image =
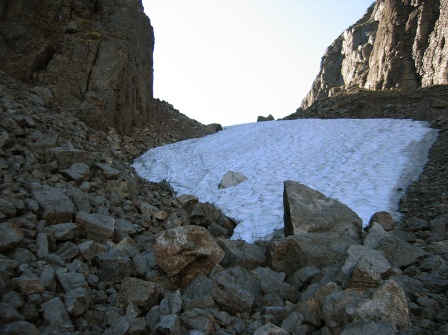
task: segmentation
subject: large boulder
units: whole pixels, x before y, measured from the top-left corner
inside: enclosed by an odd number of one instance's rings
[[[154,247],[156,261],[161,268],[171,277],[178,275],[183,285],[188,284],[197,275],[202,272],[208,275],[214,266],[220,262],[224,256],[224,252],[217,244],[205,228],[196,226],[182,226],[176,228],[170,229],[160,234],[156,240]]]
[[[400,329],[410,328],[411,324],[408,301],[402,288],[394,280],[390,279],[380,286],[377,291],[373,294],[372,298],[359,305],[355,313],[355,321],[366,321],[370,320],[377,321],[389,321],[395,328]]]
[[[362,230],[362,221],[357,214],[348,207],[337,200],[329,198],[320,192],[312,189],[300,183],[288,180],[284,182],[284,192],[283,196],[284,202],[284,214],[285,236],[308,232],[342,232],[354,238],[359,238]]]
[[[301,233],[284,239],[271,241],[268,246],[267,256],[268,260],[268,265],[275,271],[284,272],[289,276],[301,268],[308,266],[323,267],[345,259],[346,250],[352,245],[356,245],[360,242],[344,234],[333,232],[331,233]]]

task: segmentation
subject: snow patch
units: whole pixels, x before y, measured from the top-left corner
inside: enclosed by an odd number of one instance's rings
[[[189,194],[197,196],[201,202],[211,202],[239,223],[232,238],[245,240],[250,243],[260,239],[271,239],[275,232],[283,228],[283,180],[293,180],[304,184],[344,203],[357,213],[365,225],[376,211],[387,211],[398,219],[398,202],[411,182],[419,177],[427,158],[427,153],[437,136],[437,131],[430,128],[426,122],[391,119],[300,119],[302,120],[251,123],[228,127],[218,133],[202,138],[188,140],[152,149],[136,159],[133,165],[140,176],[154,182],[165,180],[169,182],[178,195]],[[243,174],[249,179],[228,189],[217,189],[222,177],[229,169]]]

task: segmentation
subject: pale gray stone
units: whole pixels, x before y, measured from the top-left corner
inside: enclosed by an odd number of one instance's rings
[[[219,185],[219,188],[222,189],[230,187],[235,186],[247,180],[248,178],[242,174],[237,172],[234,172],[229,170],[222,178],[222,179]]]

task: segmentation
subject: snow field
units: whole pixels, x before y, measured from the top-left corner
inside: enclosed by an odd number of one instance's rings
[[[218,133],[202,138],[188,140],[152,149],[136,159],[133,165],[140,176],[154,182],[166,180],[178,194],[194,194],[202,202],[211,202],[238,223],[232,238],[245,240],[250,243],[260,239],[272,239],[274,232],[283,228],[283,180],[293,180],[304,184],[342,202],[355,211],[366,225],[376,211],[388,211],[398,219],[398,203],[410,182],[418,177],[424,167],[429,149],[437,137],[437,131],[430,128],[426,122],[391,119],[303,119],[291,121],[279,121],[244,124],[228,127]],[[224,189],[217,189],[222,177],[229,170],[243,174],[249,179],[238,185]]]

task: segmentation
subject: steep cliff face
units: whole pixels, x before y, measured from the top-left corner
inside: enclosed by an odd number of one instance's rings
[[[314,101],[331,96],[338,92],[355,87],[363,88],[371,90],[386,90],[395,89],[404,90],[435,85],[443,85],[448,84],[448,49],[444,42],[448,37],[448,0],[423,1],[419,0],[377,0],[367,11],[363,18],[345,31],[333,43],[327,50],[322,59],[320,72],[314,82],[311,90],[303,101],[301,108],[306,108],[312,105]]]
[[[153,60],[154,36],[150,21],[143,11],[141,0],[0,0],[0,68],[10,75],[25,81],[30,81],[50,89],[57,104],[70,110],[77,116],[91,126],[103,130],[112,125],[122,134],[130,133],[132,126],[140,126],[148,121],[150,108],[153,103]]]

